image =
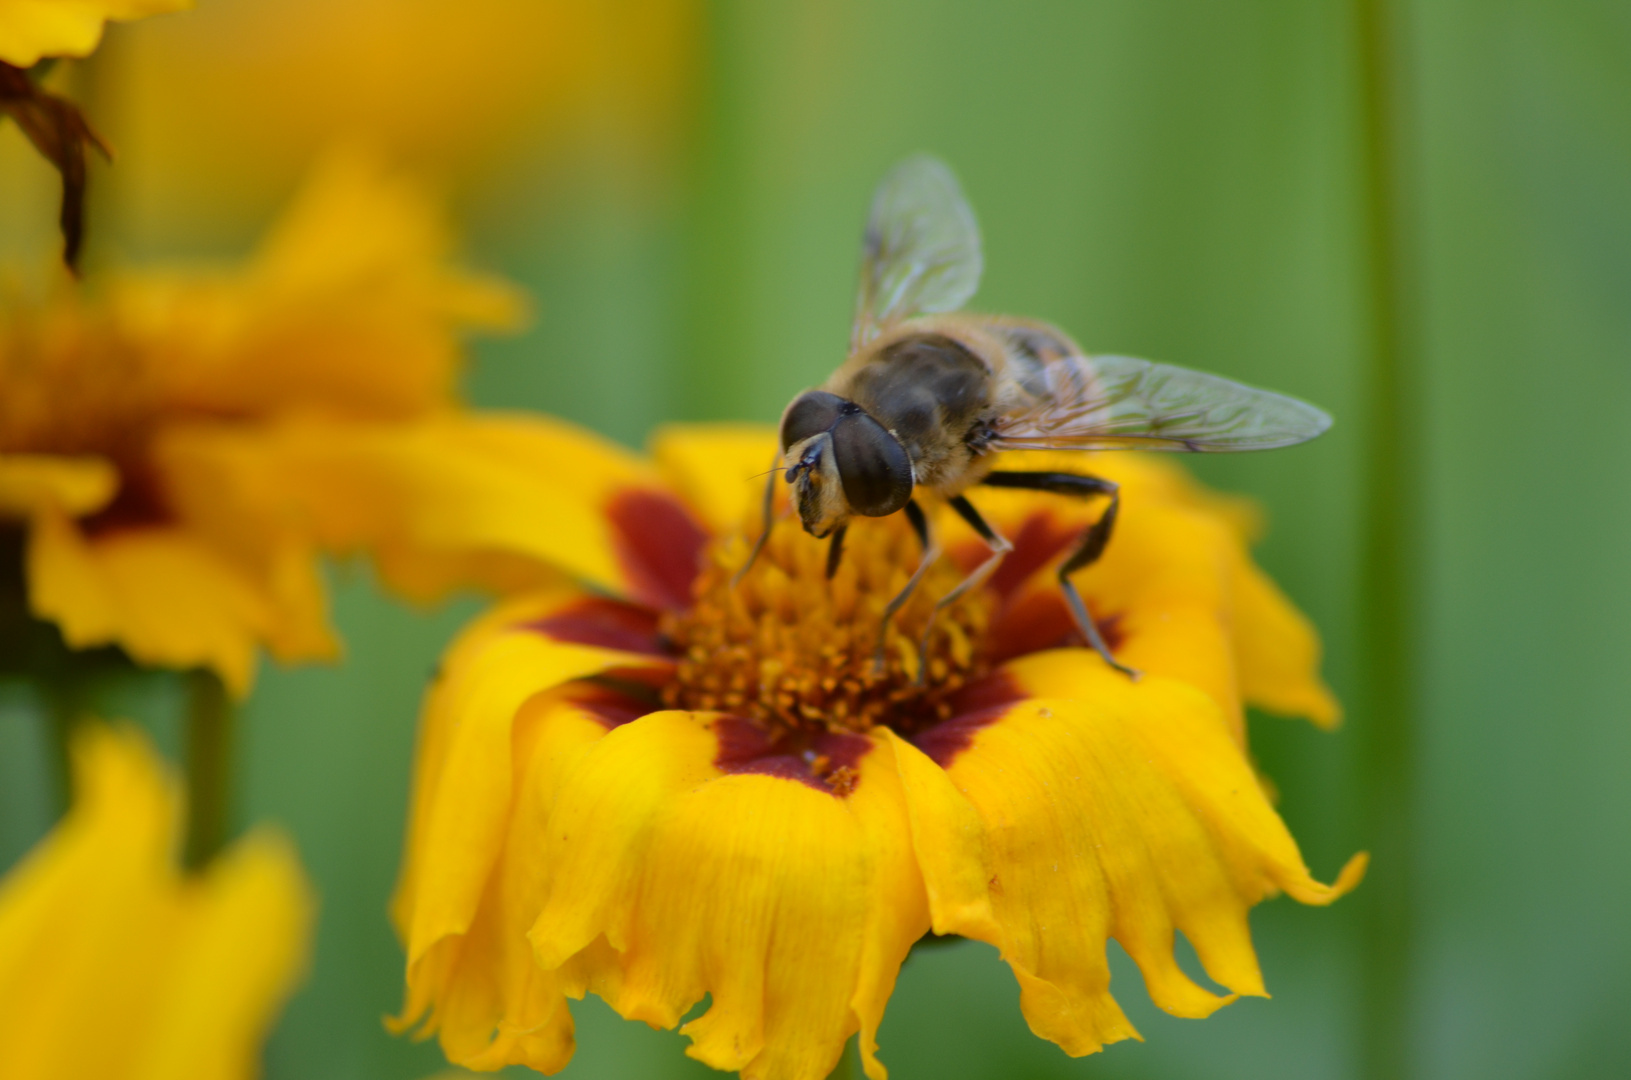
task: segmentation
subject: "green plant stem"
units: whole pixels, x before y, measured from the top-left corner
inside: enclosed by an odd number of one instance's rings
[[[186,744],[188,803],[188,830],[185,849],[187,865],[201,867],[222,848],[226,842],[230,817],[234,708],[221,679],[213,671],[199,670],[188,675],[190,697],[187,716]]]
[[[52,779],[56,802],[53,808],[53,819],[59,818],[69,810],[72,800],[72,744],[75,732],[87,714],[83,698],[70,687],[59,685],[47,688],[47,703]]]
[[[1363,166],[1367,306],[1372,338],[1367,383],[1369,387],[1365,531],[1361,577],[1361,680],[1355,729],[1361,761],[1363,838],[1373,855],[1369,878],[1357,898],[1362,908],[1362,1075],[1375,1080],[1407,1080],[1417,1072],[1411,1031],[1415,1012],[1413,941],[1416,741],[1420,651],[1416,560],[1421,540],[1419,373],[1422,362],[1415,305],[1419,292],[1410,245],[1409,126],[1403,0],[1356,0]]]

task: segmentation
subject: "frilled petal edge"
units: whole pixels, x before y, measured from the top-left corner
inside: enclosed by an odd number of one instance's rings
[[[712,714],[660,711],[618,728],[595,745],[561,790],[549,826],[543,862],[553,868],[551,889],[530,934],[541,965],[562,972],[573,994],[594,990],[624,1016],[669,1028],[707,994],[711,1008],[683,1029],[693,1040],[687,1053],[718,1069],[741,1071],[743,1077],[818,1080],[833,1070],[848,1036],[859,1029],[865,1071],[875,1080],[887,1075],[876,1057],[876,1031],[898,970],[911,945],[929,926],[928,899],[911,848],[911,829],[890,743],[860,736],[830,736],[816,747],[826,773],[812,773],[806,757],[776,752],[748,722]]]
[[[1069,649],[1026,660],[1034,668],[1068,663],[1073,697],[1029,699],[952,720],[917,737],[916,744],[941,766],[978,815],[989,844],[994,935],[976,921],[955,930],[998,946],[1021,984],[1023,1009],[1033,1031],[1078,1056],[1137,1034],[1110,994],[1105,942],[1113,936],[1137,962],[1156,1004],[1179,1016],[1204,1016],[1234,998],[1204,990],[1179,968],[1173,954],[1174,931],[1182,931],[1194,946],[1209,977],[1235,994],[1265,994],[1245,917],[1252,904],[1281,890],[1306,903],[1327,904],[1357,884],[1366,860],[1356,855],[1330,887],[1311,878],[1290,835],[1270,806],[1214,701],[1174,680],[1149,675],[1136,684],[1101,665],[1082,665]]]
[[[439,940],[468,932],[503,842],[514,796],[515,723],[528,699],[573,681],[614,672],[634,677],[667,671],[671,662],[665,657],[637,649],[640,643],[630,636],[595,636],[629,629],[616,618],[639,619],[640,613],[613,607],[608,630],[606,602],[568,588],[506,604],[473,625],[456,641],[426,699],[420,730],[413,801],[402,874],[393,903],[393,919],[407,949],[410,972]]]

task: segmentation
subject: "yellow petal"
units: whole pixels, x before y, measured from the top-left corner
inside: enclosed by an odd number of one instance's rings
[[[1310,621],[1296,608],[1272,580],[1243,555],[1233,562],[1232,585],[1234,644],[1239,666],[1242,692],[1248,702],[1275,714],[1304,717],[1326,730],[1337,727],[1342,717],[1341,706],[1319,675],[1321,649],[1318,635]]]
[[[773,470],[780,456],[773,427],[753,424],[686,424],[661,427],[651,438],[651,452],[664,480],[695,510],[714,534],[728,533],[749,525],[756,531],[768,469]],[[785,498],[786,485],[778,483],[777,494]]]
[[[292,843],[279,832],[263,828],[250,833],[219,857],[187,891],[184,918],[194,924],[190,938],[173,948],[175,990],[164,1008],[164,1019],[152,1029],[152,1064],[145,1072],[149,1077],[251,1077],[259,1074],[262,1056],[260,1049],[290,988],[304,977],[315,906]]]
[[[663,490],[655,471],[632,454],[571,425],[541,417],[445,415],[409,424],[360,424],[304,419],[259,428],[195,427],[167,435],[163,455],[182,514],[225,533],[244,521],[300,522],[327,548],[410,553],[395,564],[421,586],[453,581],[452,568],[507,566],[517,583],[536,583],[540,572],[557,569],[604,589],[663,607],[686,603],[704,535],[684,506]],[[525,574],[521,559],[535,564],[534,574]]]
[[[411,967],[443,938],[468,932],[501,847],[512,802],[513,726],[522,704],[535,695],[568,682],[608,671],[666,670],[667,662],[648,655],[557,640],[540,627],[560,606],[533,612],[535,620],[496,630],[486,623],[475,629],[475,642],[457,650],[457,664],[448,664],[427,698],[418,757],[423,766],[417,778],[407,860],[396,908]],[[551,601],[558,606],[570,602],[564,594]]]
[[[519,1063],[550,1074],[565,1066],[573,1051],[573,1022],[556,975],[537,966],[526,934],[542,903],[548,867],[537,855],[537,847],[562,780],[611,726],[591,690],[568,688],[535,696],[517,710],[512,735],[513,791],[504,840],[467,932],[442,937],[409,966],[404,1014],[391,1025],[399,1031],[427,1013],[422,1032],[438,1034],[449,1061],[483,1071]],[[414,884],[405,878],[397,903],[411,908]],[[418,856],[439,872],[438,852],[426,850]]]
[[[449,405],[465,352],[461,331],[514,329],[523,319],[525,304],[514,286],[463,272],[449,263],[450,231],[438,201],[416,184],[361,153],[341,152],[322,160],[251,262],[240,271],[131,273],[113,281],[109,302],[121,332],[146,363],[165,400],[204,414],[261,416],[299,407],[358,417],[405,418]]]
[[[291,846],[277,834],[260,831],[240,841],[198,877],[182,876],[172,861],[180,813],[178,791],[138,732],[93,726],[74,743],[76,802],[66,819],[0,883],[0,1075],[22,1077],[247,1078],[259,1073],[260,1046],[278,1009],[305,967],[312,917],[311,896]],[[96,1038],[86,1037],[87,1018],[93,1018]]]
[[[1251,905],[1279,890],[1307,903],[1328,903],[1357,883],[1364,857],[1356,857],[1330,887],[1312,880],[1286,828],[1269,806],[1214,703],[1174,680],[1149,675],[1136,684],[1101,665],[1084,670],[1069,650],[1030,660],[1033,666],[1068,663],[1077,696],[1023,701],[1002,712],[932,729],[917,740],[979,812],[989,839],[995,873],[989,894],[1000,932],[987,940],[1001,949],[1022,986],[1022,1007],[1033,1031],[1079,1056],[1136,1033],[1110,994],[1104,942],[1114,936],[1139,965],[1156,1004],[1180,1016],[1204,1016],[1231,999],[1202,989],[1180,970],[1172,954],[1173,932],[1180,929],[1193,944],[1209,977],[1238,995],[1265,993],[1245,918]]]
[[[1245,545],[1261,531],[1260,515],[1249,501],[1208,491],[1175,465],[1132,454],[1009,453],[1001,458],[1000,467],[1025,470],[1054,469],[1102,476],[1122,484],[1123,507],[1114,537],[1099,564],[1075,577],[1096,618],[1104,624],[1118,658],[1137,669],[1182,679],[1213,696],[1244,740],[1243,703],[1250,703],[1278,713],[1305,716],[1327,729],[1340,719],[1340,705],[1318,676],[1319,641],[1311,624],[1252,561]],[[1020,547],[992,580],[1010,596],[994,631],[999,659],[1062,644],[1073,625],[1058,596],[1052,568],[1107,504],[1011,490],[976,490],[974,501]],[[963,562],[972,567],[984,550],[971,533],[948,515],[949,535]]]
[[[992,942],[999,932],[991,906],[989,887],[993,872],[992,856],[982,820],[975,809],[950,781],[945,771],[918,748],[885,728],[881,735],[892,750],[908,808],[914,854],[922,870],[929,902],[933,931],[938,934],[955,934]]]
[[[1206,692],[1222,709],[1238,739],[1244,740],[1244,721],[1233,635],[1230,585],[1238,541],[1220,520],[1166,502],[1127,502],[1105,556],[1073,578],[1117,659],[1140,671],[1179,679]],[[1020,557],[1009,573],[1031,571],[1025,583],[1014,587],[992,628],[992,646],[998,659],[1039,650],[1070,641],[1081,642],[1060,593],[1054,566],[1073,545],[1084,522],[1052,509],[1037,513],[1033,511],[1014,532]],[[1070,691],[1026,684],[1032,695],[1066,694]],[[1041,556],[1029,556],[1027,549],[1033,543],[1041,547]],[[1103,665],[1093,657],[1083,656],[1087,668]]]
[[[449,714],[446,705],[453,700],[444,688],[451,674],[465,669],[492,641],[545,619],[582,598],[576,590],[556,590],[535,595],[520,597],[495,605],[464,628],[447,650],[425,702],[417,739],[410,811],[403,866],[392,901],[391,916],[399,937],[405,946],[410,941],[418,892],[417,874],[429,853],[425,849],[435,792],[440,781],[449,740],[458,728],[458,718]],[[419,951],[423,952],[430,946],[422,944]]]
[[[218,672],[236,697],[246,696],[253,680],[256,644],[268,633],[273,621],[264,596],[236,569],[183,530],[162,527],[122,530],[91,540],[61,513],[36,515],[30,534],[27,567],[31,610],[38,616],[58,624],[68,644],[79,649],[115,643],[144,665],[183,668],[206,666]]]
[[[263,239],[249,271],[274,293],[331,297],[363,290],[368,297],[390,294],[450,323],[491,330],[520,330],[527,319],[527,301],[517,288],[496,278],[461,271],[449,264],[455,245],[443,198],[410,176],[390,169],[385,162],[361,147],[341,145],[319,160],[293,202]]]
[[[0,60],[18,67],[30,67],[44,57],[84,57],[94,51],[100,41],[105,20],[125,21],[191,7],[194,0],[0,0]]]
[[[836,790],[813,778],[799,757],[777,757],[747,721],[664,711],[621,726],[596,744],[562,790],[549,824],[545,855],[554,879],[531,935],[540,964],[570,974],[569,960],[605,942],[577,991],[591,985],[623,1016],[671,1027],[706,994],[712,1007],[683,1030],[694,1040],[688,1052],[708,1065],[754,1077],[820,1080],[834,1068],[847,1037],[858,1029],[867,1076],[882,1080],[885,1074],[875,1055],[877,1024],[903,958],[929,924],[926,893],[912,853],[905,798],[888,745],[852,736],[816,747],[854,770]]]
[[[119,482],[117,471],[105,458],[90,456],[69,456],[42,454],[0,454],[0,516],[24,518],[42,510],[53,508],[74,516],[92,513],[106,505],[116,492]]]

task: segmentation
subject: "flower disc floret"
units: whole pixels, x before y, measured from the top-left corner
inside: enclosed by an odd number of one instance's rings
[[[899,518],[861,522],[851,529],[843,559],[830,581],[826,574],[827,548],[801,532],[793,520],[781,521],[748,572],[737,577],[750,549],[740,533],[710,544],[691,607],[665,616],[661,626],[680,654],[674,678],[663,690],[663,701],[671,707],[724,712],[753,720],[774,737],[821,731],[864,732],[880,724],[908,732],[951,717],[954,696],[988,669],[981,652],[993,605],[988,594],[974,590],[936,612],[937,603],[963,579],[961,570],[946,560],[934,564],[882,635],[881,665],[878,651],[885,607],[908,583],[922,556],[916,536]]]

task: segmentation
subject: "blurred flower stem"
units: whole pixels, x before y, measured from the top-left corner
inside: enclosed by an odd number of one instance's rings
[[[1423,538],[1420,505],[1421,362],[1411,222],[1407,14],[1396,0],[1356,0],[1364,237],[1366,313],[1370,327],[1364,542],[1361,575],[1361,658],[1357,733],[1361,765],[1362,835],[1375,856],[1370,881],[1363,893],[1361,1075],[1377,1080],[1412,1077],[1414,843],[1416,831],[1416,747],[1420,644],[1416,556]]]
[[[201,867],[223,848],[228,837],[233,774],[232,759],[235,711],[222,679],[211,669],[197,669],[187,675],[189,696],[186,737],[186,778],[189,809],[185,861],[189,867]]]

